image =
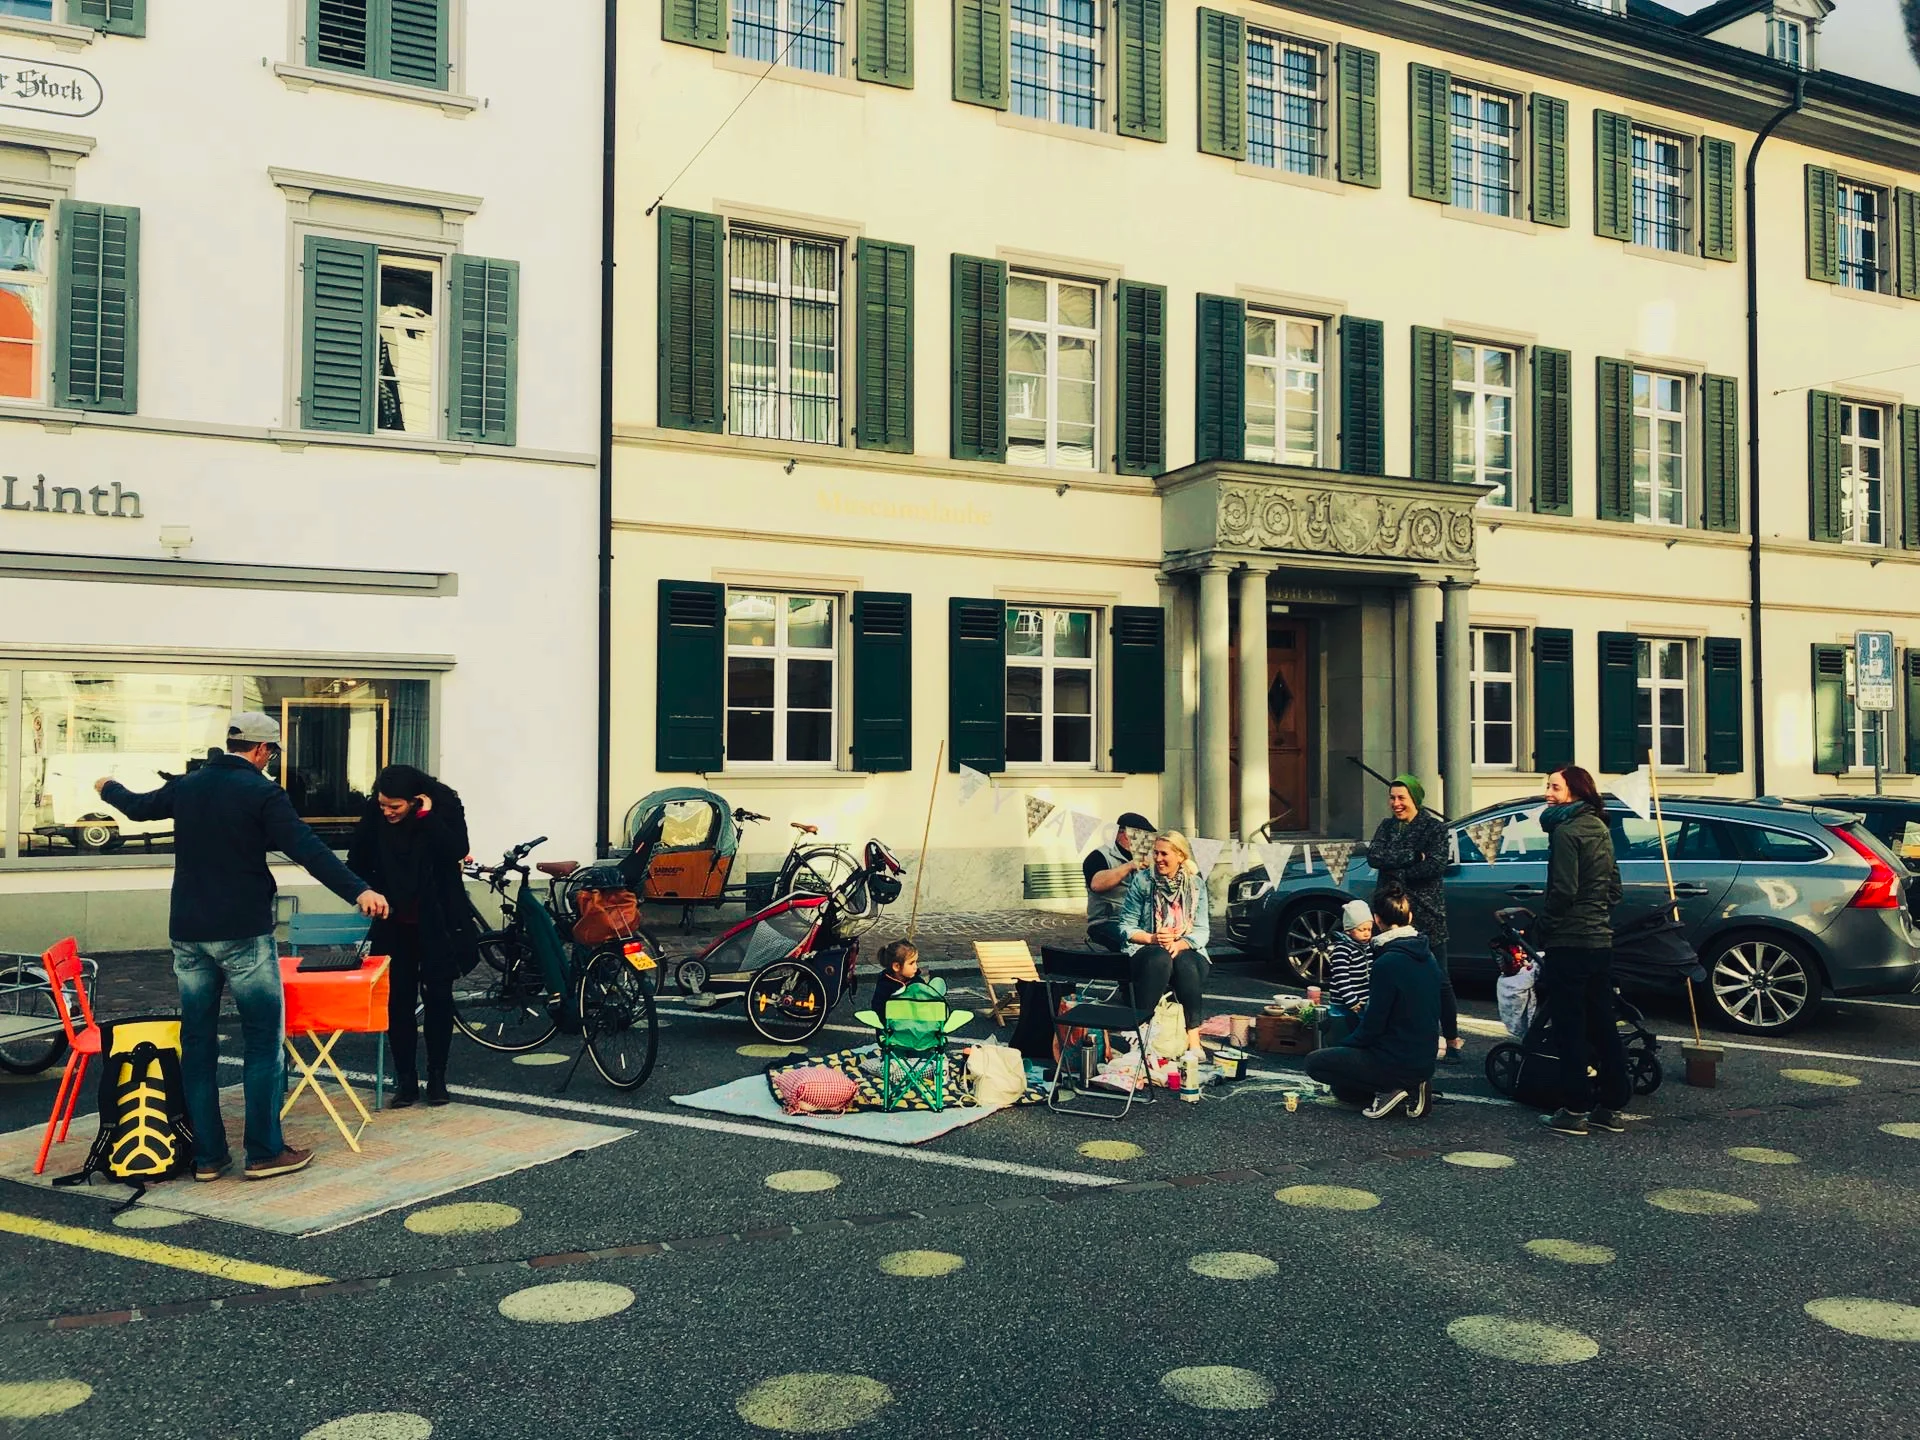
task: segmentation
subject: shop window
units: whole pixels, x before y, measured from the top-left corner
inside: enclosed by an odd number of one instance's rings
[[[279,720],[283,737],[276,774],[299,814],[336,848],[343,847],[372,796],[375,776],[389,762],[426,767],[428,751],[428,683],[422,680],[372,680],[332,677],[246,676],[241,679],[240,710],[259,710]]]
[[[1099,630],[1092,610],[1009,606],[1006,613],[1006,759],[1009,764],[1057,765],[1092,768],[1094,756],[1095,638]]]

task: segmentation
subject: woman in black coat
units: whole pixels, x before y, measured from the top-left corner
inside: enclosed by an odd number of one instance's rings
[[[409,1106],[419,1099],[415,1019],[416,1007],[424,1001],[429,1106],[449,1104],[446,1075],[453,1023],[451,989],[453,980],[470,968],[476,936],[460,866],[470,850],[463,805],[452,789],[411,765],[389,765],[376,778],[375,793],[358,824],[348,852],[348,865],[389,899],[390,915],[374,923],[369,936],[373,953],[390,956],[389,1029],[396,1079],[393,1107]]]

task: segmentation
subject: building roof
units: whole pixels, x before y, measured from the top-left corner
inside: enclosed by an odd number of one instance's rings
[[[1754,13],[1772,8],[1772,0],[1715,0],[1715,2],[1692,14],[1680,16],[1678,22],[1680,28],[1695,34],[1705,35]]]

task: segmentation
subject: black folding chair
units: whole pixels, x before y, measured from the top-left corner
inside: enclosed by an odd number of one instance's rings
[[[1105,1042],[1110,1035],[1132,1035],[1137,1042],[1160,997],[1141,997],[1135,990],[1131,958],[1124,954],[1042,946],[1040,968],[1062,1058],[1057,1064],[1047,1103],[1053,1111],[1117,1120],[1126,1115],[1138,1098],[1140,1104],[1152,1104],[1151,1085],[1144,1080],[1139,1090],[1121,1093],[1091,1088],[1078,1076],[1067,1076],[1065,1031],[1079,1028]],[[1073,1103],[1062,1103],[1063,1087],[1073,1096]],[[1063,998],[1069,1002],[1065,1010],[1060,1009]]]

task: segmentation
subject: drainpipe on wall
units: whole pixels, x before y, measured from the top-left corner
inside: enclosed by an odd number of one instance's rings
[[[601,203],[600,407],[598,523],[597,668],[597,742],[595,854],[605,858],[611,850],[611,671],[614,369],[616,114],[618,59],[618,0],[606,0],[603,93],[603,151]]]
[[[1773,115],[1760,130],[1748,154],[1745,169],[1746,269],[1747,293],[1747,409],[1749,453],[1749,649],[1751,653],[1751,703],[1754,765],[1755,796],[1766,795],[1766,750],[1762,592],[1759,342],[1758,317],[1759,291],[1757,245],[1757,158],[1767,139],[1782,122],[1802,108],[1805,97],[1805,77],[1796,74],[1791,103]]]

